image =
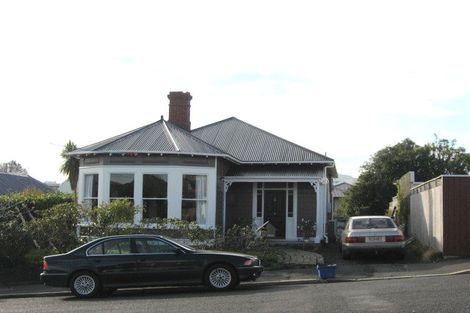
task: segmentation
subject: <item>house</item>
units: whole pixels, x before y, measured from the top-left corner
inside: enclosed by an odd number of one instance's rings
[[[69,180],[67,180],[69,179],[65,180],[61,183],[53,182],[55,181],[47,181],[43,183],[45,184],[54,191],[57,191],[63,193],[72,194],[73,192]]]
[[[9,173],[0,172],[0,195],[3,195],[11,193],[22,192],[29,189],[32,189],[44,192],[48,192],[53,191],[47,185],[39,181],[28,175],[21,174]]]
[[[315,242],[320,242],[325,236],[325,226],[331,202],[332,178],[337,176],[334,160],[330,158],[295,144],[233,117],[191,130],[190,113],[191,94],[182,92],[169,92],[169,117],[167,122],[162,117],[156,122],[108,139],[75,150],[71,154],[80,159],[80,167],[78,185],[78,199],[80,203],[91,206],[117,199],[131,199],[136,206],[141,208],[135,217],[135,223],[160,218],[176,218],[196,222],[203,227],[221,227],[225,230],[233,224],[252,221],[259,226],[269,221],[274,230],[274,237],[283,240],[297,240],[300,236],[297,227],[302,219],[308,219],[316,222]]]
[[[332,211],[331,216],[333,217],[335,216],[335,212],[340,208],[341,204],[346,192],[352,185],[351,183],[345,182],[341,182],[337,184],[336,183],[333,187],[332,194]]]
[[[416,237],[421,243],[449,256],[466,256],[470,255],[470,229],[468,226],[470,222],[470,176],[466,175],[443,175],[412,187],[410,190],[410,201],[409,230],[410,234]]]

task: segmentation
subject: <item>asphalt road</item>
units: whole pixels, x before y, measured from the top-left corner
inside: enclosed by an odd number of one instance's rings
[[[470,288],[470,275],[372,281],[348,283],[329,283],[309,285],[255,287],[241,286],[238,290],[227,292],[207,292],[200,288],[156,289],[141,291],[130,291],[120,292],[110,297],[86,300],[78,300],[72,297],[27,298],[0,300],[0,312],[14,313],[19,312],[161,312],[169,313],[210,312],[232,312],[350,312],[470,312],[470,301],[468,295]]]

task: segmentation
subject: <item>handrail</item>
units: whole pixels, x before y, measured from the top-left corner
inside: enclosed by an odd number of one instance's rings
[[[266,222],[256,229],[256,232],[258,232],[262,230],[266,225],[270,223],[270,222],[268,219]]]

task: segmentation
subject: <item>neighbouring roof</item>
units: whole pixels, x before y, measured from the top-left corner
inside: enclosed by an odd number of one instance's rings
[[[344,197],[345,192],[353,185],[346,182],[344,182],[333,186],[332,192],[332,196],[334,197],[338,197],[339,198]]]
[[[78,149],[69,154],[71,155],[94,154],[125,153],[148,153],[155,154],[159,153],[172,154],[214,155],[223,155],[224,153],[204,142],[187,131],[171,123],[165,121],[161,120],[134,130]]]
[[[48,186],[32,177],[27,175],[23,175],[8,173],[0,173],[0,194],[6,194],[18,192],[21,192],[28,189],[36,189],[44,192],[48,192],[52,191]]]
[[[215,147],[229,154],[244,163],[334,163],[333,159],[307,149],[240,120],[234,117],[233,117],[193,130],[192,134]]]
[[[195,155],[218,156],[225,157],[237,163],[254,164],[333,164],[334,160],[330,158],[283,139],[233,117],[194,130],[190,132],[162,119],[153,123],[120,135],[80,148],[70,153],[70,155],[105,154],[131,154],[136,153],[159,154],[176,154]]]

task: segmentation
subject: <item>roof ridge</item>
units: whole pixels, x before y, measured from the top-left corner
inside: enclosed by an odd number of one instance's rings
[[[171,141],[174,146],[176,151],[181,151],[175,139],[171,133],[165,121],[162,119],[161,121],[165,131],[169,137]]]
[[[191,138],[200,143],[207,145],[216,151],[221,154],[226,155],[238,161],[240,161],[235,157],[228,153],[220,149],[209,143],[191,133],[195,130],[193,130],[189,131],[175,124],[168,121],[167,120],[167,124],[171,125],[171,126],[176,128],[190,136]]]

